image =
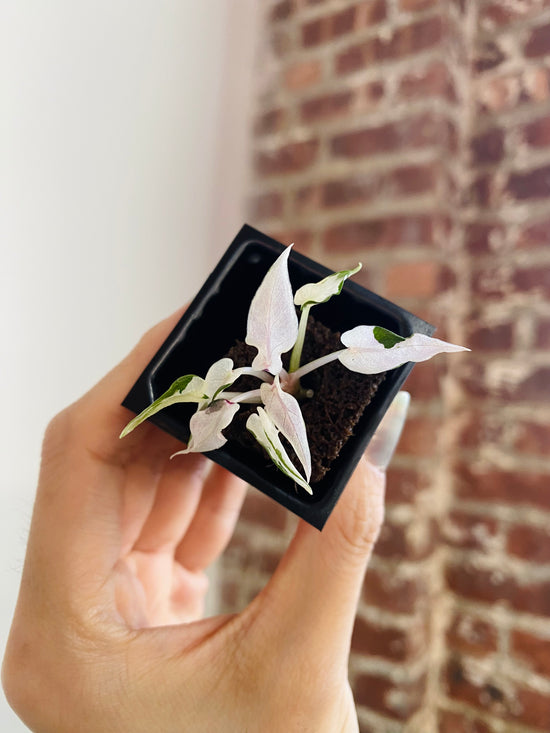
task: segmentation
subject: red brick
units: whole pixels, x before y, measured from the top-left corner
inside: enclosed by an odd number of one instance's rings
[[[313,237],[311,232],[305,229],[295,228],[288,229],[285,229],[270,231],[269,235],[280,242],[286,245],[293,243],[295,244],[294,250],[307,254],[310,251]]]
[[[293,209],[296,213],[303,214],[319,209],[320,205],[320,196],[321,190],[319,185],[306,185],[296,190],[293,201]]]
[[[535,339],[535,345],[539,348],[550,348],[550,321],[542,321],[537,324]]]
[[[386,7],[386,0],[366,0],[357,6],[356,21],[356,28],[359,29],[366,27],[370,27],[384,20],[385,20],[387,14]]]
[[[280,0],[272,9],[270,14],[270,18],[271,22],[276,22],[286,20],[290,17],[294,9],[294,4],[292,0]]]
[[[371,674],[359,674],[354,685],[354,696],[357,704],[365,706],[372,710],[379,712],[399,720],[408,720],[421,706],[426,690],[426,678],[421,677],[414,681],[406,682],[392,683],[389,679]]]
[[[493,128],[473,138],[471,144],[471,149],[472,161],[474,165],[478,165],[495,164],[502,160],[504,153],[504,131],[499,128]]]
[[[543,117],[526,124],[523,129],[523,136],[528,145],[535,148],[548,147],[550,144],[550,117]]]
[[[546,403],[550,402],[550,367],[542,367],[535,370],[528,376],[508,391],[508,397],[515,401],[530,401],[542,403]]]
[[[310,166],[316,160],[318,149],[318,140],[308,140],[294,143],[289,143],[279,148],[269,152],[260,152],[256,154],[255,164],[257,173],[261,176],[266,176],[286,174],[301,171]]]
[[[419,262],[399,263],[388,268],[386,278],[385,294],[390,298],[409,297],[428,298],[436,295],[445,289],[452,285],[453,278],[452,273],[448,268],[433,260],[428,260]],[[422,452],[422,447],[418,444],[418,450]]]
[[[548,636],[544,638],[540,636],[521,630],[514,630],[511,634],[511,653],[532,669],[536,673],[550,677],[550,639]]]
[[[522,471],[507,471],[494,468],[476,470],[467,464],[459,464],[454,471],[457,479],[457,494],[459,498],[470,500],[497,502],[514,505],[529,505],[545,509],[550,509],[549,477],[547,474]]]
[[[402,58],[431,48],[439,44],[444,34],[444,26],[440,15],[421,20],[406,26],[398,27],[388,41],[381,41],[377,55],[379,60]]]
[[[414,165],[404,166],[393,170],[386,175],[385,195],[395,197],[402,195],[413,195],[428,192],[435,192],[438,175],[440,174],[440,167],[435,162],[422,165]]]
[[[543,220],[530,224],[520,231],[518,242],[518,247],[529,250],[532,249],[544,249],[550,247],[550,219]]]
[[[474,223],[469,225],[466,230],[465,241],[466,247],[471,254],[488,254],[494,252],[497,245],[502,241],[504,234],[504,230],[502,226],[493,224]]]
[[[469,332],[466,339],[468,346],[478,352],[483,351],[506,351],[512,348],[514,337],[514,333],[513,324],[508,323],[487,327],[479,327]]]
[[[392,627],[382,626],[370,622],[358,616],[355,622],[352,639],[352,650],[362,655],[380,657],[397,662],[404,662],[416,656],[427,644],[425,629],[417,622],[406,630]]]
[[[302,44],[306,47],[314,46],[328,40],[328,17],[324,17],[312,21],[303,25],[301,31]]]
[[[325,233],[324,240],[324,246],[329,250],[340,252],[346,252],[379,247],[391,247],[406,244],[429,245],[433,242],[432,217],[419,215],[411,215],[409,216],[396,216],[384,219],[374,219],[363,221],[345,223],[328,228]]]
[[[479,708],[507,721],[516,721],[526,725],[532,726],[539,730],[548,731],[550,724],[550,697],[525,687],[517,687],[512,695],[508,695],[498,684],[489,679],[483,680],[476,677],[475,681],[469,677],[459,658],[450,660],[445,673],[449,697]]]
[[[420,577],[413,577],[402,578],[396,574],[369,568],[365,580],[362,593],[364,602],[371,606],[375,606],[394,613],[413,614],[428,601],[428,595],[429,591],[424,578]]]
[[[497,651],[498,635],[495,626],[479,617],[467,612],[455,612],[446,635],[447,643],[452,650],[474,656],[483,656]]]
[[[456,94],[452,80],[447,65],[439,60],[431,63],[426,67],[417,71],[412,71],[403,76],[399,85],[399,95],[408,98],[419,98],[424,99],[432,97],[440,97],[452,101],[456,101]]]
[[[370,63],[374,61],[374,43],[370,38],[361,43],[349,47],[343,51],[336,54],[335,63],[335,70],[338,75],[349,74],[364,68]]]
[[[544,66],[538,67],[530,67],[524,71],[522,78],[522,85],[521,89],[520,102],[525,103],[538,103],[546,101],[550,98],[550,70]]]
[[[417,560],[424,559],[432,553],[436,545],[438,537],[438,531],[435,522],[429,519],[424,519],[422,528],[416,527],[422,531],[416,534],[413,541],[405,526],[396,524],[386,520],[374,549],[375,555],[386,558]]]
[[[414,502],[417,496],[426,489],[429,484],[429,478],[418,470],[398,468],[394,466],[390,466],[388,470],[388,474],[386,490],[386,501],[388,505],[408,504]],[[406,384],[410,385],[410,381]]]
[[[528,3],[518,3],[514,4],[500,1],[502,2],[494,2],[480,8],[480,21],[484,27],[493,28],[503,28],[523,19],[535,10],[539,10],[539,6]]]
[[[251,202],[249,208],[253,219],[261,219],[277,217],[281,216],[283,211],[283,197],[281,193],[277,192],[269,192],[255,197]]]
[[[284,529],[286,525],[287,515],[287,510],[270,498],[262,494],[256,490],[250,490],[243,505],[241,512],[241,518],[245,520],[256,524],[274,529],[279,531]]]
[[[550,53],[550,24],[547,24],[534,29],[529,36],[526,42],[524,49],[525,56],[529,58],[542,56]]]
[[[532,563],[550,563],[550,531],[534,526],[525,524],[523,525],[514,525],[509,529],[506,548],[508,553],[529,561]]]
[[[439,0],[400,0],[399,6],[402,11],[409,12],[416,12],[420,11],[425,10],[437,4]]]
[[[287,69],[284,75],[285,86],[291,91],[298,91],[306,88],[318,82],[321,78],[322,72],[320,63],[316,60],[309,60],[295,63]]]
[[[550,615],[550,581],[535,582],[520,584],[511,576],[507,575],[501,570],[497,571],[485,570],[468,563],[464,562],[459,565],[449,565],[446,572],[448,587],[459,596],[466,599],[491,604],[503,602],[516,610],[536,615],[545,616]]]
[[[270,110],[258,116],[254,125],[254,131],[256,135],[260,136],[269,134],[280,131],[283,127],[286,120],[286,110],[279,108]]]
[[[523,292],[537,292],[547,297],[550,297],[550,267],[546,265],[544,266],[535,266],[528,268],[519,269],[514,272],[512,278],[512,283],[516,291]]]
[[[487,550],[490,542],[496,536],[498,529],[498,524],[496,520],[492,518],[488,518],[466,512],[455,510],[450,513],[444,525],[443,532],[443,536],[447,544],[463,549]]]
[[[301,29],[302,45],[307,48],[318,45],[351,32],[354,29],[357,9],[354,5],[331,15],[321,17],[304,24]]]
[[[446,368],[443,360],[432,360],[422,364],[420,367],[414,368],[407,380],[406,388],[411,394],[414,400],[427,400],[440,397],[441,393],[441,381],[445,373]]]
[[[497,733],[496,729],[476,718],[473,718],[470,714],[447,711],[439,711],[438,733]]]
[[[328,208],[363,203],[371,199],[380,194],[383,182],[380,176],[373,174],[367,174],[363,175],[356,175],[350,176],[344,179],[328,181],[321,186],[321,202],[323,206]]]
[[[550,166],[546,165],[526,172],[517,172],[510,175],[508,183],[508,189],[512,196],[519,200],[533,199],[550,197]]]
[[[410,147],[419,148],[441,143],[445,134],[446,126],[445,120],[437,115],[427,112],[414,117],[351,132],[344,133],[333,138],[331,142],[331,153],[338,157],[354,158],[372,155],[379,155],[385,152],[393,152]]]
[[[352,92],[348,91],[326,94],[306,101],[300,105],[300,113],[302,121],[306,123],[310,123],[315,121],[329,119],[345,113],[349,111],[353,98]]]
[[[385,93],[385,86],[383,81],[372,81],[364,85],[363,90],[362,106],[367,109],[371,109],[377,105],[383,97]]]
[[[524,453],[544,457],[550,455],[550,428],[547,423],[524,422],[516,424],[517,435],[514,445],[516,449]],[[548,329],[548,342],[547,346],[550,346],[550,323]]]
[[[487,40],[478,45],[476,56],[474,60],[474,67],[477,72],[482,72],[488,70],[493,69],[504,61],[506,57],[505,53],[498,43],[492,40]]]
[[[357,9],[356,7],[352,6],[334,14],[331,18],[330,31],[330,38],[336,38],[342,35],[349,33],[354,29]]]

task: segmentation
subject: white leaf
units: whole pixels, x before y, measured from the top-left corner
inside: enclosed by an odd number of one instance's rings
[[[138,415],[130,421],[120,434],[120,438],[125,437],[139,425],[147,419],[161,410],[173,404],[189,402],[201,403],[204,393],[204,380],[198,376],[192,375],[186,375],[175,380],[168,390]]]
[[[282,390],[278,376],[276,376],[272,385],[265,383],[261,385],[260,390],[261,397],[267,413],[277,428],[290,443],[304,469],[306,480],[309,481],[311,474],[311,459],[305,423],[298,401],[290,394]]]
[[[235,380],[242,374],[243,369],[233,369],[233,361],[229,358],[225,357],[217,361],[209,368],[204,381],[204,394],[210,401],[214,400],[221,391],[232,385]]]
[[[251,415],[248,419],[246,425],[247,429],[253,434],[256,439],[265,449],[276,467],[307,491],[308,493],[313,494],[311,488],[293,465],[279,437],[277,429],[263,408],[258,407],[258,412]]]
[[[350,370],[366,374],[374,374],[395,368],[407,362],[419,362],[424,361],[440,353],[465,351],[469,349],[421,334],[415,334],[406,338],[394,334],[386,329],[376,326],[359,326],[342,334],[341,339],[344,345],[348,348],[340,352],[338,356],[339,361]]]
[[[309,304],[319,304],[328,301],[332,296],[340,293],[346,279],[358,272],[361,268],[363,264],[359,263],[355,269],[341,271],[328,276],[317,283],[308,283],[297,290],[294,297],[294,301],[295,305],[303,307]]]
[[[295,309],[287,262],[292,245],[286,248],[270,268],[252,299],[248,315],[246,343],[257,348],[258,352],[252,364],[255,370],[267,370],[273,375],[279,373],[282,368],[281,355],[291,349],[296,340],[298,332],[298,320]]]
[[[203,410],[199,410],[192,416],[189,424],[191,436],[187,448],[172,455],[172,456],[194,452],[206,452],[220,448],[228,441],[220,432],[229,425],[239,408],[239,404],[232,403],[225,400],[220,400]]]

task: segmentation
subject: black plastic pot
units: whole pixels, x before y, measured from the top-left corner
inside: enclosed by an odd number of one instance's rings
[[[269,268],[283,250],[283,245],[249,226],[244,225],[174,329],[138,379],[122,404],[138,414],[159,396],[181,375],[191,373],[204,376],[212,363],[224,356],[237,339],[245,340],[248,310],[253,296]],[[267,458],[229,440],[223,448],[208,453],[209,458],[233,472],[317,528],[321,530],[383,416],[413,367],[410,362],[389,372],[355,428],[354,434],[347,442],[323,479],[313,485],[314,495],[310,496],[274,467]],[[434,327],[381,297],[348,280],[339,296],[315,307],[315,317],[334,331],[344,331],[359,325],[380,325],[404,337],[416,332],[432,335]],[[185,443],[189,437],[189,420],[197,406],[180,404],[166,409],[150,418],[156,425]],[[328,269],[293,250],[288,261],[293,290],[309,282],[315,282],[331,273]]]

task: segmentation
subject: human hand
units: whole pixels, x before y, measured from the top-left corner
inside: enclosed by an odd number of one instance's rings
[[[117,437],[129,418],[126,410],[118,406],[138,374],[173,327],[180,312],[150,331],[131,354],[86,395],[53,419],[44,440],[41,470],[20,593],[4,660],[3,682],[8,700],[30,729],[39,733],[230,733],[283,732],[348,733],[359,730],[347,673],[350,640],[364,572],[383,519],[384,473],[363,459],[321,534],[303,521],[269,583],[242,613],[201,619],[207,586],[205,568],[220,555],[232,534],[245,493],[245,483],[199,454],[167,459],[179,443],[150,423],[120,442]]]

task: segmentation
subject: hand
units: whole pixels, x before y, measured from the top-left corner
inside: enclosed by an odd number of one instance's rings
[[[231,537],[245,493],[245,483],[197,453],[168,460],[180,444],[150,423],[119,442],[118,436],[128,419],[128,412],[118,405],[175,323],[181,312],[151,330],[129,356],[85,396],[57,416],[48,427],[44,441],[41,470],[20,593],[4,660],[3,682],[9,702],[31,730],[41,733],[293,733],[346,733],[359,730],[347,673],[350,640],[364,572],[383,519],[384,473],[362,460],[322,533],[302,522],[270,582],[242,613],[201,619],[207,584],[204,569],[220,555]]]

